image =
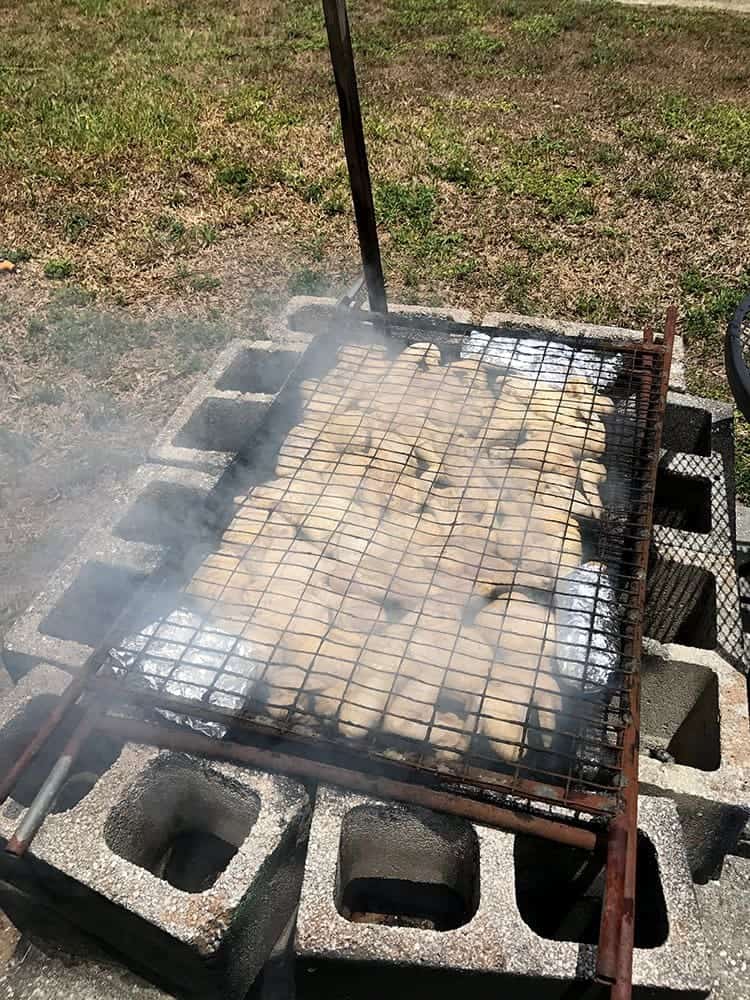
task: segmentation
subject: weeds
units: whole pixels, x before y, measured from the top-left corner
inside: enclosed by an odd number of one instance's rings
[[[691,268],[680,276],[680,284],[686,304],[683,323],[686,335],[692,341],[705,341],[722,337],[726,324],[743,295],[750,289],[750,271],[746,270],[735,280],[729,281],[713,275],[704,275]]]
[[[16,265],[27,262],[32,259],[32,255],[29,250],[21,248],[12,249],[8,248],[0,248],[0,260],[7,260]]]
[[[677,178],[673,172],[666,168],[660,168],[642,175],[631,183],[628,188],[629,193],[634,197],[641,198],[655,202],[664,202],[674,200],[678,192],[679,186]]]
[[[254,170],[245,164],[238,163],[223,166],[216,171],[216,179],[217,183],[238,195],[246,192],[256,185],[257,179]]]
[[[55,280],[63,280],[68,278],[73,274],[74,268],[72,261],[68,259],[50,259],[44,266],[44,273],[45,277]]]

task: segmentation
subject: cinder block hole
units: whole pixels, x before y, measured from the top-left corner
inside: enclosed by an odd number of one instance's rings
[[[711,455],[711,434],[712,418],[710,412],[696,407],[670,403],[665,413],[662,441],[662,447],[670,451],[707,456]]]
[[[75,763],[75,769],[59,794],[52,808],[52,813],[61,813],[77,805],[94,786],[101,775],[113,765],[122,748],[122,743],[111,738],[105,732],[98,732],[86,741]],[[0,773],[5,773],[15,762],[58,702],[59,696],[51,694],[40,694],[30,699],[0,733]],[[69,712],[45,745],[35,757],[16,785],[12,795],[14,801],[25,807],[30,805],[83,715],[83,710],[76,705]]]
[[[251,349],[241,351],[217,382],[217,388],[221,390],[273,394],[278,392],[299,361],[300,356],[297,352],[285,350],[268,351]]]
[[[350,922],[379,924],[394,927],[415,927],[440,931],[450,930],[468,923],[475,914],[479,900],[479,854],[476,833],[468,822],[414,808],[409,810],[368,805],[355,808],[344,816],[339,847],[336,901],[338,912]]]
[[[209,398],[203,402],[173,439],[173,446],[213,451],[240,452],[247,444],[258,420],[265,410],[265,405],[256,401],[232,399]]]
[[[261,808],[258,796],[200,761],[183,755],[161,754],[137,779],[110,813],[105,824],[105,840],[110,849],[120,856],[184,892],[199,893],[211,888],[228,865],[253,828]]]
[[[514,844],[515,887],[517,903],[523,920],[538,936],[552,940],[594,944],[598,941],[605,876],[604,857],[580,849],[517,834]],[[634,937],[636,948],[645,949],[660,947],[667,940],[669,929],[666,907],[655,849],[649,840],[640,831],[638,835],[636,902]]]
[[[92,561],[84,565],[73,582],[39,625],[39,631],[46,635],[91,646],[98,646],[105,638],[109,630],[139,586],[147,579],[147,575],[124,567]]]
[[[707,533],[711,531],[711,480],[678,475],[664,470],[658,470],[654,506],[654,523],[690,532]]]
[[[675,643],[712,650],[717,644],[716,625],[716,581],[713,574],[697,566],[666,560],[652,552],[648,570],[644,631],[645,635],[662,643]]]
[[[156,482],[147,487],[116,526],[115,533],[123,539],[170,546],[210,534],[215,526],[215,516],[213,510],[208,506],[206,494],[199,490],[170,483]]]
[[[654,748],[666,750],[677,763],[705,771],[714,771],[720,766],[721,756],[718,679],[714,671],[705,666],[647,656],[642,661],[641,711],[641,746],[645,752]]]

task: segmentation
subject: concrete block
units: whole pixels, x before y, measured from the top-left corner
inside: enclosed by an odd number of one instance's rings
[[[424,810],[319,787],[316,801],[296,932],[298,996],[378,996],[385,986],[401,997],[413,986],[442,997],[460,987],[476,996],[563,997],[575,980],[582,984],[594,971],[602,875],[575,880],[586,858],[568,848],[491,829]],[[634,964],[636,995],[704,996],[707,991],[704,947],[676,809],[670,801],[642,797],[640,812],[640,872]]]
[[[521,328],[526,333],[536,331],[571,337],[583,337],[607,340],[642,340],[643,330],[585,323],[580,322],[502,312],[492,312],[484,315],[481,326],[500,328],[506,327]],[[670,378],[670,389],[681,391],[685,389],[684,354],[684,339],[679,333],[675,338]]]
[[[287,305],[285,313],[285,321],[290,330],[303,332],[315,336],[326,335],[332,333],[331,312],[336,307],[337,299],[328,297],[298,296],[291,299]],[[397,319],[399,314],[449,320],[458,323],[471,323],[471,313],[467,310],[451,307],[433,307],[395,303],[389,303],[389,313]],[[344,311],[343,318],[348,314]],[[361,311],[366,314],[367,309]],[[357,315],[356,310],[352,315]]]
[[[2,878],[28,890],[30,869],[34,886],[54,912],[113,948],[135,968],[161,983],[195,997],[242,1000],[295,909],[300,888],[309,810],[307,794],[300,784],[285,778],[127,743],[114,761],[82,799],[55,808],[35,838],[24,866],[2,862]],[[0,817],[0,834],[6,838],[24,812],[13,818]]]
[[[738,504],[736,507],[736,537],[738,546],[750,547],[750,507]]]
[[[0,880],[0,899],[3,949],[0,958],[0,995],[7,1000],[61,1000],[171,1000],[173,995],[148,982],[116,961],[112,953],[101,948],[94,941],[60,918],[59,914],[43,900],[38,892],[27,892]],[[12,919],[8,922],[3,914]]]
[[[719,872],[726,855],[735,850],[750,812],[750,727],[745,677],[714,652],[675,645],[662,646],[647,641],[642,661],[640,788],[649,794],[673,798],[681,819],[690,868],[695,881],[704,882]]]
[[[78,670],[108,634],[134,596],[161,571],[180,563],[187,548],[206,539],[215,525],[219,511],[215,489],[219,475],[195,470],[145,465],[139,468],[113,503],[104,521],[90,530],[6,634],[3,651],[4,662],[16,678],[39,661],[53,663],[72,671]]]
[[[669,451],[707,457],[715,453],[721,456],[728,489],[731,512],[734,504],[734,410],[731,404],[707,398],[693,396],[683,392],[669,392],[663,434],[663,448]]]
[[[719,880],[697,888],[697,892],[707,945],[708,964],[712,979],[711,1000],[750,1000],[750,858],[729,858]]]
[[[309,338],[289,334],[285,342],[238,340],[232,342],[219,356],[208,372],[202,376],[157,437],[149,453],[151,462],[185,467],[221,475],[252,440],[253,433],[263,420],[273,402],[298,364],[309,343]]]

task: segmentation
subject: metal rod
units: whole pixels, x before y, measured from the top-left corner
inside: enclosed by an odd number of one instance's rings
[[[345,0],[323,0],[323,5],[332,64],[338,96],[344,144],[365,280],[367,286],[370,309],[378,313],[387,314],[387,302],[371,184],[347,10]]]
[[[239,712],[218,708],[207,703],[170,695],[145,688],[127,688],[118,680],[98,676],[91,679],[91,687],[107,699],[109,704],[116,698],[121,704],[135,704],[155,710],[162,709],[171,712],[238,726],[251,736],[267,736],[279,738],[279,730],[248,719]],[[615,803],[613,796],[606,797],[599,793],[576,792],[542,782],[525,779],[515,779],[512,784],[512,791],[527,794],[538,801],[543,801],[593,813],[601,812],[607,806],[612,807]],[[511,784],[505,775],[493,771],[491,780],[484,780],[479,773],[459,775],[443,774],[440,779],[445,783],[470,783],[476,787],[497,790],[504,785],[510,790]],[[286,731],[283,735],[286,740],[299,742],[301,749],[310,745],[310,740]],[[419,769],[404,762],[402,767],[413,773]],[[316,737],[315,743],[322,742]]]
[[[640,727],[640,671],[634,671],[629,696],[630,724],[625,732],[623,746],[624,809],[621,820],[627,835],[624,858],[619,848],[614,859],[616,869],[614,873],[607,872],[606,888],[617,893],[617,899],[610,896],[611,906],[616,910],[619,938],[615,957],[610,939],[602,941],[601,935],[597,963],[597,977],[612,983],[611,1000],[630,1000],[632,993],[632,967],[634,935],[637,852],[639,735]],[[649,425],[655,434],[649,450],[650,464],[645,481],[651,484],[651,500],[655,488],[676,323],[676,308],[671,306],[667,312],[664,340],[664,353],[657,420]],[[637,561],[644,569],[641,587],[645,598],[645,569],[647,565],[653,517],[653,503],[649,503],[646,514],[644,536],[638,544]],[[644,374],[645,387],[641,394],[642,405],[647,409],[652,373],[650,364]],[[636,640],[639,649],[642,639],[642,619],[636,623]],[[647,329],[644,333],[644,342],[653,343],[653,333]],[[609,904],[605,890],[605,907]],[[603,915],[602,932],[606,929]]]
[[[63,751],[46,778],[6,846],[5,850],[9,853],[20,857],[24,855],[42,824],[66,780],[83,744],[93,729],[94,712],[87,712],[70,737]]]
[[[598,839],[596,832],[525,813],[519,812],[419,785],[365,773],[310,759],[213,738],[200,733],[168,728],[127,718],[102,715],[97,718],[95,725],[121,738],[212,758],[220,758],[262,769],[325,782],[355,790],[374,797],[400,800],[434,810],[457,815],[482,824],[518,833],[523,833],[589,850],[597,849]]]
[[[612,987],[610,996],[611,1000],[631,1000],[632,992],[632,969],[634,941],[635,907],[637,864],[637,817],[638,797],[636,793],[629,802],[629,825],[633,831],[628,843],[623,896],[623,907],[620,942],[616,970],[616,979]]]
[[[624,901],[628,830],[627,820],[623,812],[611,822],[608,835],[605,875],[605,886],[600,927],[595,979],[599,982],[610,985],[614,983],[617,977],[617,966],[620,943]]]
[[[337,301],[336,305],[336,309],[346,311],[356,307],[364,290],[365,278],[361,275],[347,287]]]
[[[78,699],[83,691],[88,677],[82,675],[71,681],[56,705],[50,712],[41,727],[30,741],[18,758],[15,763],[0,781],[0,805],[5,802],[23,773],[42,748],[64,718],[67,712]]]

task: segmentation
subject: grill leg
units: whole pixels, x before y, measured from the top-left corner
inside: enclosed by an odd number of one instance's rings
[[[628,844],[629,838],[625,813],[621,812],[611,823],[608,834],[605,885],[597,955],[596,980],[605,984],[613,984],[616,980],[625,898],[625,890]]]

